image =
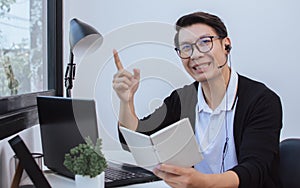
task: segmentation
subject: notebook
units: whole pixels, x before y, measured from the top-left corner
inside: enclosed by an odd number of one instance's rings
[[[203,158],[198,146],[192,127],[188,118],[184,118],[154,133],[149,136],[131,130],[124,127],[120,127],[120,130],[124,137],[133,156],[135,160],[138,165],[147,169],[152,170],[159,164],[161,163],[174,165],[182,167],[191,167],[200,162]]]
[[[97,116],[95,102],[94,100],[57,97],[49,96],[38,96],[37,99],[38,113],[40,126],[42,145],[44,157],[44,164],[51,170],[61,175],[74,179],[74,174],[67,170],[63,163],[65,153],[69,152],[70,149],[81,143],[84,143],[84,138],[88,136],[95,142],[98,136]],[[108,167],[105,171],[105,187],[123,186],[137,183],[141,183],[159,180],[152,172],[133,165],[108,161]]]

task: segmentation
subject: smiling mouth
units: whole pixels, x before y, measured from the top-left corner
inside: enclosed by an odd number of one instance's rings
[[[192,67],[194,70],[200,70],[208,67],[211,63],[204,63],[200,65],[196,65]]]

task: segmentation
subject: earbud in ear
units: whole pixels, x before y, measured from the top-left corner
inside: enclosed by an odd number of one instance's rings
[[[226,44],[225,46],[225,50],[229,53],[232,47],[230,46],[232,45]]]

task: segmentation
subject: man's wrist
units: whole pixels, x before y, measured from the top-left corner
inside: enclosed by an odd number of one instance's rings
[[[237,174],[233,171],[228,171],[221,174],[207,174],[207,177],[205,177],[205,181],[208,188],[238,188],[239,184],[239,178]]]

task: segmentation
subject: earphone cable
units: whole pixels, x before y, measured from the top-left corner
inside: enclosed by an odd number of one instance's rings
[[[225,170],[225,158],[227,153],[228,147],[228,140],[229,142],[228,131],[227,117],[228,103],[228,92],[227,94],[228,85],[225,92],[225,103],[226,107],[225,112],[225,136],[226,136],[224,145],[222,153],[222,159],[220,173],[223,173]],[[229,64],[231,68],[231,56],[229,53]]]

